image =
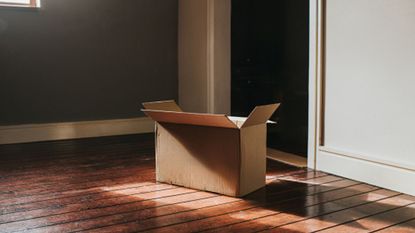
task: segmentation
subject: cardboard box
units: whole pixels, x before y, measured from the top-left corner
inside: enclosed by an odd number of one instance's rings
[[[217,114],[184,113],[174,101],[160,101],[143,104],[144,108],[142,111],[156,122],[156,181],[233,196],[243,196],[265,186],[266,158],[266,123],[280,104],[265,105],[256,107],[248,118],[234,117]]]

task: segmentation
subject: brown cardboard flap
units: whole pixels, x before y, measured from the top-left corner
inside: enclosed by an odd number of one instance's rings
[[[274,104],[258,106],[252,111],[248,118],[242,126],[241,128],[261,124],[265,124],[272,115],[278,108],[281,105],[278,103],[279,104]]]
[[[167,101],[163,101],[149,102],[143,103],[143,105],[145,109],[158,110],[169,111],[182,112],[181,108],[176,104],[174,100],[165,100]]]
[[[155,121],[169,123],[184,124],[202,126],[207,126],[227,128],[239,128],[235,124],[224,115],[214,114],[202,114],[181,112],[177,112],[156,110],[152,110],[142,109],[144,113]]]

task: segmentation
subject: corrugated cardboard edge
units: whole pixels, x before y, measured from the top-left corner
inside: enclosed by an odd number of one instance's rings
[[[178,106],[174,100],[165,100],[163,101],[158,101],[148,102],[142,103],[145,109],[158,110],[168,111],[183,112],[181,108]]]
[[[238,128],[236,124],[229,119],[228,119],[226,115],[214,114],[205,114],[195,113],[179,112],[169,111],[155,110],[151,110],[143,109],[142,111],[148,116],[155,121],[162,123],[188,124],[189,125],[205,126],[227,128]]]
[[[223,114],[215,114],[195,113],[183,112],[174,100],[166,100],[162,101],[146,102],[143,105],[145,109],[141,109],[145,114],[154,120],[160,122],[206,126],[228,128],[241,128],[261,124],[266,124],[267,122],[280,105],[279,103],[257,106],[251,113],[242,125],[231,120],[230,117]]]
[[[248,118],[242,126],[241,128],[247,127],[260,124],[265,124],[270,118],[280,105],[279,103],[275,103],[277,104],[273,104],[258,106],[252,111]]]

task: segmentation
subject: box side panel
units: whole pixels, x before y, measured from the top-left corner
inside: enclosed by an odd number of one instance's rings
[[[240,174],[241,178],[240,191],[239,196],[243,196],[260,188],[265,186],[266,172],[266,124],[262,124],[241,129],[240,137],[241,145],[241,167]]]
[[[236,196],[239,185],[239,169],[240,163],[239,148],[239,130],[213,127],[205,127],[164,123],[159,123],[157,133],[157,157],[156,161],[157,171],[157,181],[170,183],[191,188],[219,193],[232,196]]]

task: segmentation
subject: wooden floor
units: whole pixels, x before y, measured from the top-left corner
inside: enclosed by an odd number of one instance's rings
[[[415,197],[406,195],[324,173],[295,168],[269,161],[267,176],[268,186],[242,199],[234,198],[155,182],[154,165],[154,148],[152,135],[133,135],[126,136],[0,146],[0,232],[199,232],[286,232],[290,233],[305,232],[372,232],[376,231],[384,233],[407,232],[415,232]]]

